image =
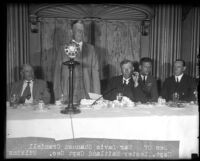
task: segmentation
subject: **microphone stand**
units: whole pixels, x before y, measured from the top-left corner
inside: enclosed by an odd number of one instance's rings
[[[104,93],[104,94],[95,100],[91,105],[92,106],[93,105],[104,96],[108,94],[112,91],[116,89],[116,88],[117,87],[113,88]]]
[[[69,72],[69,97],[68,106],[63,110],[61,110],[61,113],[66,114],[75,114],[80,113],[80,109],[77,108],[77,105],[74,105],[73,102],[73,76],[74,68],[75,66],[80,64],[79,62],[74,60],[75,59],[70,58],[70,60],[63,63],[63,64],[68,66]]]

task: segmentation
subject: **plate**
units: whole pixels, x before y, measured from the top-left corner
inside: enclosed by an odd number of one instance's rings
[[[171,102],[171,103],[166,104],[170,107],[175,108],[182,108],[186,106],[182,103],[175,103]]]

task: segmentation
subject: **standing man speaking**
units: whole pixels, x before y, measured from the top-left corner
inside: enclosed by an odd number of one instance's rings
[[[91,92],[95,93],[100,94],[100,86],[99,69],[99,65],[98,58],[95,52],[94,46],[83,41],[84,39],[84,24],[81,20],[77,20],[72,22],[71,27],[72,38],[71,41],[79,45],[80,51],[77,55],[75,59],[76,62],[77,60],[80,64],[75,67],[74,72],[74,77],[73,84],[74,82],[73,97],[73,102],[75,103],[79,103],[82,98],[89,98],[89,97],[88,93]],[[54,89],[55,99],[59,99],[63,93],[64,96],[64,100],[68,102],[69,88],[69,71],[67,66],[61,64],[64,62],[69,60],[69,57],[65,54],[63,46],[61,57],[57,58],[56,66],[61,66],[59,67],[63,70],[58,71],[60,70],[55,71],[54,76]],[[59,76],[60,80],[61,81],[56,81]],[[58,70],[58,67],[54,68]]]

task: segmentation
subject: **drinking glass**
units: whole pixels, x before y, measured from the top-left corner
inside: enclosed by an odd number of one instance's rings
[[[60,100],[61,104],[64,104],[65,100],[64,98],[64,94],[61,94]]]
[[[198,91],[196,90],[194,91],[195,99],[195,103],[199,102],[198,101]]]
[[[176,103],[179,101],[179,95],[176,91],[175,93],[173,93],[172,97],[172,101]]]
[[[118,93],[116,97],[116,99],[120,102],[121,102],[123,97],[123,93]]]
[[[17,104],[18,102],[19,96],[15,94],[14,93],[11,97],[10,102],[10,107],[17,108]]]

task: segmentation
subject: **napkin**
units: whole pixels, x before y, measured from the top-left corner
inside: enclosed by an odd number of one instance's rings
[[[96,100],[101,97],[103,96],[102,95],[94,93],[88,93],[90,98],[90,99],[95,100]],[[102,99],[104,98],[100,98]]]

